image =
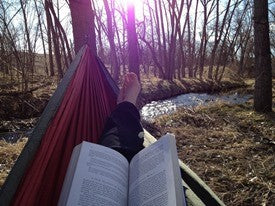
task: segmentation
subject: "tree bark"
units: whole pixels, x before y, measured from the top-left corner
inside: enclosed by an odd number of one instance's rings
[[[129,59],[129,71],[135,73],[138,77],[138,79],[140,79],[139,62],[138,45],[136,29],[135,22],[135,8],[133,4],[129,2],[128,7],[128,41]]]
[[[271,61],[270,42],[269,33],[268,10],[268,0],[254,0],[254,28],[255,64],[255,78],[254,101],[254,109],[259,112],[272,112],[272,74]]]
[[[72,21],[73,30],[74,42],[75,52],[77,53],[83,45],[87,44],[95,54],[97,53],[96,44],[95,28],[94,21],[94,14],[92,9],[90,0],[70,0],[70,6]]]

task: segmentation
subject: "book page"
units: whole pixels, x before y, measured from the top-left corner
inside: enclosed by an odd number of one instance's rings
[[[114,150],[103,146],[87,142],[83,142],[80,149],[79,159],[77,163],[70,191],[66,202],[59,202],[59,205],[76,206],[96,206],[100,205],[105,206],[114,205],[120,206],[127,205],[128,181],[128,169],[129,165],[127,159],[122,155]],[[68,170],[67,173],[71,173]],[[64,184],[63,187],[67,187]]]
[[[76,146],[75,146],[73,150],[69,164],[67,170],[65,178],[63,182],[63,185],[60,197],[59,198],[59,205],[66,205],[66,204],[70,190],[76,167],[80,152],[81,144]]]
[[[173,206],[179,205],[183,206],[183,190],[181,184],[180,170],[178,162],[176,149],[175,140],[171,135],[166,135],[153,144],[139,152],[132,160],[130,164],[129,191],[129,198],[128,200],[129,206],[165,206],[169,205]]]

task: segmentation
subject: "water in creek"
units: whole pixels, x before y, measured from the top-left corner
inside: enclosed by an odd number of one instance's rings
[[[247,102],[251,97],[252,99],[252,95],[242,95],[237,93],[229,95],[212,94],[202,93],[188,93],[190,94],[185,94],[174,97],[169,99],[158,101],[152,101],[152,102],[145,105],[141,110],[141,115],[144,120],[150,121],[154,119],[156,117],[160,115],[167,114],[174,112],[180,107],[193,107],[201,105],[206,105],[217,101],[221,101],[234,104],[241,104]]]
[[[168,114],[176,111],[180,107],[194,107],[200,105],[207,105],[217,101],[222,101],[235,104],[239,104],[244,103],[250,99],[253,95],[241,95],[237,93],[230,95],[213,94],[199,93],[190,93],[188,94],[179,95],[179,96],[164,100],[158,101],[154,101],[150,103],[145,105],[141,110],[141,114],[142,118],[148,121],[152,121],[156,117],[163,114]],[[4,139],[10,142],[14,142],[23,136],[28,137],[37,120],[37,119],[33,119],[21,120],[14,120],[12,125],[10,121],[6,121],[6,124],[3,120],[3,125],[0,124],[0,140]],[[7,129],[7,125],[9,125],[8,130],[11,132],[1,132],[1,128],[4,127]]]

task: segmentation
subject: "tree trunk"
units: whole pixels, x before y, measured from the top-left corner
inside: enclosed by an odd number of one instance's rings
[[[138,77],[138,79],[140,79],[139,62],[138,45],[136,29],[135,22],[135,8],[133,4],[129,2],[128,7],[128,41],[129,59],[129,70],[130,72],[134,72]]]
[[[163,54],[162,49],[163,51],[161,40],[160,23],[159,15],[158,12],[158,8],[157,1],[154,1],[155,17],[155,22],[156,26],[155,26],[157,37],[157,44],[158,46],[156,50],[157,50],[156,55],[158,52],[159,62],[160,62],[159,67],[161,67],[164,69],[162,70],[160,70],[159,75],[161,78],[164,78],[165,74],[164,73],[166,68],[164,68],[162,67],[165,67],[164,59],[166,59],[162,56]],[[152,56],[153,59],[156,64],[156,61],[154,60],[157,60],[156,56]],[[153,35],[152,37],[152,42],[153,40]],[[162,73],[160,72],[162,71]]]
[[[36,12],[37,13],[38,21],[39,29],[42,42],[42,45],[44,57],[45,72],[48,76],[49,74],[47,60],[46,50],[44,37],[43,32],[41,20],[41,14],[42,12],[38,10],[37,2],[35,1],[34,0]]]
[[[191,29],[190,14],[190,10],[192,2],[192,0],[188,0],[190,1],[187,1],[187,15],[186,13],[187,17],[186,16],[187,20],[187,36],[188,46],[188,50],[187,65],[189,78],[192,78],[193,76],[193,72],[192,65],[190,60],[191,60],[192,51],[191,36]]]
[[[192,52],[190,63],[190,64],[192,67],[192,77],[196,77],[197,64],[196,55],[196,41],[197,25],[198,10],[198,6],[199,0],[196,0],[195,12],[194,25],[193,31]]]
[[[52,42],[51,25],[51,17],[49,11],[48,1],[46,0],[45,1],[45,9],[47,25],[47,32],[48,46],[49,58],[50,76],[54,76],[54,66],[53,59],[52,46]]]
[[[254,101],[254,109],[259,112],[272,112],[272,78],[271,59],[269,31],[268,12],[268,0],[254,0],[254,29],[255,63],[255,78]]]
[[[58,32],[56,27],[55,29],[53,23],[52,18],[50,12],[50,3],[47,1],[45,1],[45,8],[47,8],[46,13],[47,17],[47,21],[49,28],[47,29],[49,29],[52,36],[54,51],[57,68],[58,74],[59,79],[61,80],[63,77],[63,73],[61,60],[60,45],[59,41],[59,37]]]
[[[228,24],[228,26],[226,28],[223,36],[224,36],[223,40],[221,44],[220,53],[219,51],[219,56],[216,67],[215,75],[215,80],[218,81],[219,81],[218,74],[219,76],[219,70],[222,63],[222,58],[225,56],[227,56],[223,54],[227,52],[224,52],[227,41],[227,37],[228,37],[230,31],[230,27],[232,19],[238,4],[239,4],[239,1],[237,0],[235,3],[233,8],[229,17]],[[240,24],[239,22],[238,29],[237,28],[236,32],[234,36],[234,40],[236,37],[236,35],[238,35]],[[241,20],[242,19],[248,4],[247,2],[244,11],[241,16]]]
[[[92,9],[90,0],[70,0],[70,9],[71,13],[73,30],[74,42],[75,52],[77,53],[82,46],[86,44],[90,47],[92,51],[93,51],[95,55],[97,51],[96,46],[95,26],[94,23],[94,14]]]
[[[25,68],[23,74],[25,74],[23,80],[25,82],[24,87],[24,91],[27,91],[28,89],[28,87],[29,69],[33,75],[34,69],[34,54],[33,54],[31,42],[30,37],[30,32],[28,26],[28,21],[26,11],[26,2],[23,2],[23,0],[20,0],[20,3],[23,16],[24,22],[24,27],[27,43],[28,51],[29,52],[25,53],[26,59],[25,65],[23,67]]]
[[[49,5],[49,9],[51,10],[51,13],[53,17],[55,24],[56,29],[56,33],[59,33],[60,40],[63,47],[63,50],[66,50],[67,48],[67,54],[66,56],[66,51],[64,51],[64,60],[67,61],[69,60],[71,63],[72,59],[71,52],[70,50],[69,41],[68,41],[66,33],[61,24],[59,19],[58,15],[56,15],[52,1]]]
[[[210,34],[208,37],[207,27],[209,20],[209,16],[210,16],[212,12],[215,7],[214,0],[212,0],[212,1],[211,5],[208,11],[208,5],[211,1],[211,0],[201,0],[201,4],[202,3],[204,8],[203,11],[204,21],[203,26],[202,37],[200,46],[199,61],[199,76],[201,80],[203,76],[204,66],[205,66],[206,50],[207,45],[209,36],[211,36]]]
[[[107,36],[109,41],[110,48],[111,64],[112,69],[114,72],[114,80],[117,81],[119,80],[119,75],[120,71],[116,52],[116,48],[114,40],[114,36],[113,25],[112,13],[108,4],[107,0],[103,0],[107,18],[107,27],[108,32]]]
[[[162,51],[162,55],[161,58],[163,59],[164,75],[164,79],[169,80],[169,70],[167,54],[167,50],[166,45],[167,45],[166,40],[168,37],[166,38],[165,28],[164,23],[163,11],[164,3],[162,6],[161,0],[158,0],[159,11],[160,15],[160,22],[162,37],[162,43],[161,47],[163,47]]]
[[[217,0],[216,11],[216,17],[215,34],[215,39],[213,48],[211,53],[210,60],[208,75],[209,80],[210,79],[213,79],[213,67],[215,63],[216,51],[217,53],[218,46],[220,42],[223,32],[226,22],[227,16],[229,12],[231,3],[231,0],[228,1],[225,14],[223,18],[222,24],[219,30],[219,17],[220,13],[219,8],[219,0]]]

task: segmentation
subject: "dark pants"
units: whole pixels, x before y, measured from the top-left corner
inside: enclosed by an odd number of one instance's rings
[[[100,144],[113,149],[119,152],[123,155],[130,161],[134,155],[143,149],[143,140],[144,142],[143,133],[143,129],[140,122],[140,116],[139,112],[136,107],[132,103],[128,102],[123,102],[119,104],[111,114],[105,125],[103,133],[99,141],[99,145]]]

